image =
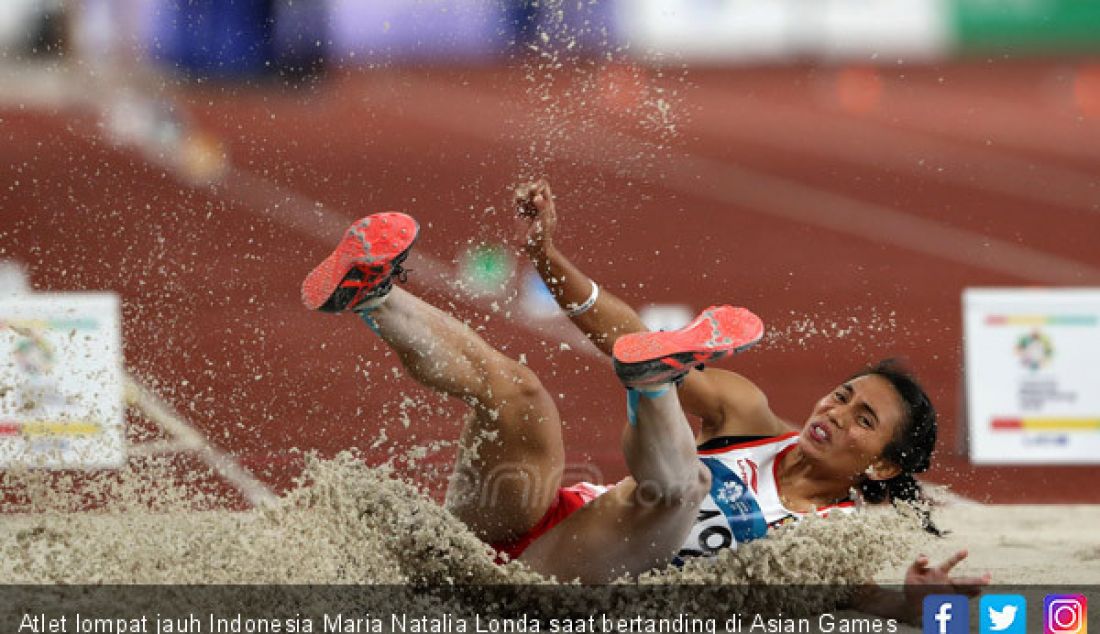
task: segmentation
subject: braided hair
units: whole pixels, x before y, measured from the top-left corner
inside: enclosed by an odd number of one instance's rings
[[[925,501],[921,485],[913,475],[929,470],[937,436],[937,414],[927,394],[906,366],[897,359],[885,359],[867,367],[850,378],[873,375],[878,376],[888,381],[900,396],[904,406],[905,418],[892,439],[883,450],[881,457],[898,466],[901,471],[896,477],[885,480],[874,480],[864,475],[859,482],[859,491],[868,503],[877,503],[898,501],[917,502]],[[942,534],[932,521],[929,511],[923,509],[921,513],[924,529],[938,536]]]

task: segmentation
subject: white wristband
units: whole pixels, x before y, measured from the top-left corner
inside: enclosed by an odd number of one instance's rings
[[[595,281],[591,281],[592,286],[592,290],[590,295],[586,301],[566,311],[566,315],[571,318],[579,316],[590,310],[595,304],[599,296],[599,287]]]

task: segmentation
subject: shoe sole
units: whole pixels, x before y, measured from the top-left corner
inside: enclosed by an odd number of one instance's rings
[[[358,266],[378,275],[380,280],[385,279],[387,266],[391,272],[394,264],[400,264],[408,255],[419,234],[419,224],[410,216],[397,212],[384,212],[362,218],[351,225],[335,249],[305,277],[301,290],[302,301],[310,310],[319,310],[339,287],[349,271]]]
[[[764,326],[760,318],[747,309],[727,306],[719,306],[706,309],[689,325],[679,331],[638,333],[620,337],[613,346],[613,361],[616,372],[625,385],[632,386],[666,382],[696,366],[747,350],[763,338]]]

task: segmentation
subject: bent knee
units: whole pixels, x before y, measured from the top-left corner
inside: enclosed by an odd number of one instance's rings
[[[492,378],[491,386],[495,397],[503,401],[508,400],[527,402],[537,401],[550,398],[541,382],[532,370],[518,363],[514,363],[511,367],[505,369]]]

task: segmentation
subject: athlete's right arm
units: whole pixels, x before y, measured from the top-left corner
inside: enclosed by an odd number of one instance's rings
[[[776,435],[790,431],[770,410],[763,392],[749,380],[732,372],[709,368],[706,372],[691,370],[680,388],[679,395],[685,411],[702,419],[703,439],[715,435]],[[556,209],[549,185],[544,179],[517,188],[515,203],[520,214],[526,222],[524,244],[526,253],[558,303],[567,312],[586,303],[593,294],[593,281],[554,247],[553,238],[557,225]],[[622,335],[648,330],[639,316],[627,303],[601,287],[594,304],[582,313],[571,317],[572,321],[601,351],[610,356],[615,341]]]
[[[765,393],[750,380],[739,374],[721,369],[709,368],[704,371],[692,370],[686,377],[678,392],[684,410],[698,416],[702,419],[702,430],[699,441],[704,442],[715,436],[774,436],[786,433],[793,429],[771,410]]]

